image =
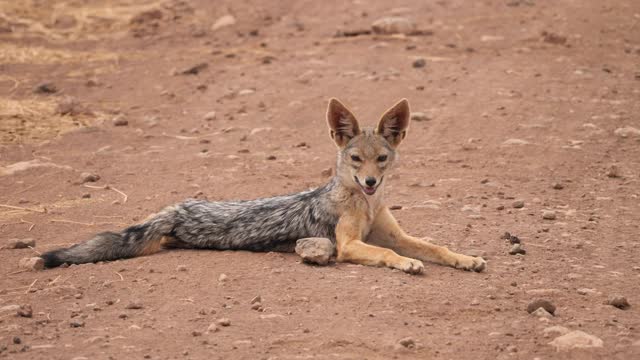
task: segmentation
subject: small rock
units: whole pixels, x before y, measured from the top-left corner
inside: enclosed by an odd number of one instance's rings
[[[543,335],[546,339],[547,338],[553,335],[553,334],[564,335],[570,332],[570,330],[565,327],[556,325],[557,326],[546,327],[548,328],[543,329]]]
[[[58,90],[55,84],[48,82],[38,84],[34,90],[35,93],[46,94],[52,94],[57,92]]]
[[[252,305],[251,308],[253,310],[259,311],[263,309],[261,303],[256,303]]]
[[[403,209],[402,205],[391,205],[390,207],[389,205],[389,210],[401,210]]]
[[[415,22],[403,17],[386,17],[376,20],[372,25],[373,31],[377,34],[389,35],[398,34],[403,34],[408,35],[416,31],[416,26]]]
[[[270,155],[266,157],[266,160],[275,160],[278,158],[274,155]]]
[[[529,144],[529,142],[525,140],[512,138],[513,139],[508,139],[503,142],[502,144],[506,146],[517,145],[525,145]]]
[[[215,31],[224,27],[230,26],[235,24],[236,23],[236,19],[234,16],[230,15],[224,15],[216,20],[216,22],[211,26],[211,30]]]
[[[335,252],[335,246],[328,238],[305,238],[297,240],[295,250],[296,253],[301,256],[304,262],[319,265],[326,265]]]
[[[253,89],[243,89],[238,92],[238,95],[241,96],[249,95],[255,93],[255,90]]]
[[[567,38],[568,37],[557,34],[545,31],[543,31],[542,34],[543,40],[544,42],[556,45],[562,45],[566,43],[567,42]]]
[[[425,113],[423,112],[412,112],[411,115],[411,120],[414,121],[420,122],[423,121],[428,121],[432,119]]]
[[[21,344],[22,341],[20,337],[16,336],[14,336],[13,339],[13,344],[17,344],[17,345]]]
[[[539,308],[542,308],[552,315],[556,315],[555,314],[556,307],[549,300],[543,299],[536,299],[532,301],[527,305],[527,312],[531,314]]]
[[[526,205],[525,204],[524,200],[516,200],[512,203],[512,207],[518,209],[522,208]]]
[[[635,127],[625,126],[627,127],[617,128],[614,132],[614,134],[620,137],[625,138],[632,136],[640,136],[640,129],[634,128]]]
[[[17,309],[16,314],[21,317],[30,318],[32,317],[33,313],[33,311],[31,305],[25,304],[27,305],[22,305]]]
[[[333,170],[330,166],[329,168],[323,169],[321,172],[321,176],[325,177],[329,177],[332,176],[333,172]]]
[[[526,250],[522,248],[522,244],[518,243],[514,243],[512,247],[509,252],[510,255],[515,255],[520,254],[524,255],[526,254]]]
[[[541,307],[531,313],[531,315],[538,317],[551,319],[549,318],[553,318],[553,315],[543,308]]]
[[[70,327],[75,328],[84,327],[85,325],[84,321],[77,319],[73,319],[69,321],[69,323]]]
[[[176,271],[182,272],[186,272],[188,269],[186,265],[179,265],[176,267]]]
[[[130,301],[125,307],[125,309],[142,309],[143,307],[143,306],[142,302],[138,301]]]
[[[221,282],[226,282],[228,280],[228,276],[225,274],[223,273],[219,275],[218,281]]]
[[[556,219],[556,215],[555,211],[551,210],[544,210],[542,216],[543,219],[548,220],[554,220]]]
[[[212,121],[216,119],[216,115],[217,115],[215,111],[210,111],[204,115],[204,120],[208,121]]]
[[[45,260],[40,257],[33,257],[29,258],[24,258],[19,261],[19,267],[22,269],[33,271],[39,271],[44,269],[44,261]]]
[[[552,188],[556,190],[560,190],[564,189],[564,185],[561,183],[560,183],[557,182],[552,184]]]
[[[578,294],[583,295],[591,295],[596,294],[596,290],[588,288],[579,288],[576,290]]]
[[[613,295],[608,298],[607,303],[607,304],[615,307],[622,310],[625,310],[631,307],[626,297],[618,295]]]
[[[207,333],[211,333],[216,332],[219,330],[217,325],[215,323],[211,323],[208,327],[207,329]]]
[[[422,58],[418,58],[420,59],[416,59],[412,64],[413,68],[422,68],[426,66],[426,60]]]
[[[404,347],[407,348],[415,348],[415,340],[409,337],[399,340],[399,344]]]
[[[597,337],[578,330],[575,330],[558,337],[548,344],[555,347],[557,351],[565,351],[575,349],[596,348],[603,347],[603,341]]]
[[[84,172],[80,175],[81,183],[94,182],[96,182],[101,179],[100,175],[94,173]]]
[[[119,115],[118,115],[112,119],[112,124],[115,126],[127,126],[128,124],[128,120],[124,117],[125,116],[121,114]]]
[[[619,166],[614,164],[615,165],[611,165],[607,170],[607,174],[606,172],[607,177],[612,178],[618,178],[622,177],[622,173],[620,168]]]
[[[202,332],[194,330],[194,332],[193,330],[191,334],[193,337],[197,337],[202,335]]]
[[[32,238],[19,239],[13,238],[15,239],[9,239],[6,244],[1,248],[6,249],[22,249],[31,247],[35,247],[35,240]]]
[[[197,64],[189,67],[183,70],[178,72],[179,74],[184,75],[196,75],[208,68],[208,64],[206,63],[199,63]]]
[[[91,198],[91,194],[89,193],[83,193],[81,197],[81,198],[86,199],[87,199]]]
[[[216,323],[219,325],[225,327],[227,327],[231,325],[231,323],[230,319],[226,318],[221,318],[216,321]]]

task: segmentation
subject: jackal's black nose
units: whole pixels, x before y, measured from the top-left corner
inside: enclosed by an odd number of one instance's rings
[[[365,182],[366,185],[370,187],[372,187],[376,184],[377,180],[373,177],[366,177]]]

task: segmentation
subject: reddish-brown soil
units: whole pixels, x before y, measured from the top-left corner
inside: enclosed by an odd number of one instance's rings
[[[143,1],[125,0],[39,1],[0,1],[0,239],[35,238],[35,249],[0,250],[0,308],[31,304],[33,317],[18,317],[13,309],[0,311],[0,357],[19,359],[528,359],[640,359],[640,184],[640,135],[616,136],[615,129],[640,126],[640,1],[468,1],[458,0],[383,2],[355,1]],[[214,200],[255,198],[303,190],[328,180],[322,171],[333,166],[335,148],[326,129],[324,113],[329,96],[341,98],[365,123],[373,124],[385,109],[404,96],[431,120],[414,122],[401,150],[401,161],[387,187],[388,204],[403,206],[394,213],[408,233],[431,238],[458,251],[485,251],[489,266],[485,273],[469,273],[427,263],[424,276],[413,276],[387,269],[341,264],[322,267],[304,266],[295,254],[199,251],[174,251],[128,260],[33,272],[20,272],[18,260],[134,223],[169,204],[194,196]],[[334,37],[338,31],[368,29],[375,19],[392,15],[412,18],[423,31],[421,35]],[[555,324],[602,338],[603,347],[557,352],[542,330]],[[543,297],[557,305],[556,317],[542,320],[526,312],[528,302]],[[527,255],[509,255],[510,245],[499,237],[507,230],[521,238]],[[606,304],[608,296],[624,295],[632,306],[626,311]],[[102,178],[88,188],[79,183],[82,172],[95,172]],[[212,31],[212,23],[230,13],[237,23]],[[34,87],[46,82],[56,85],[55,94],[34,93]],[[232,324],[207,333],[208,325],[226,317]],[[261,295],[263,311],[252,310],[250,300]],[[12,163],[47,164],[16,171]],[[556,220],[543,220],[543,210],[554,210]],[[414,68],[412,62],[424,58],[427,66]],[[127,126],[114,126],[114,118],[129,121]],[[400,345],[403,338],[412,338],[415,346]],[[188,74],[181,73],[199,64],[208,64]],[[524,200],[524,208],[513,208],[514,200]],[[125,308],[137,300],[142,309]],[[216,119],[204,119],[213,110]]]

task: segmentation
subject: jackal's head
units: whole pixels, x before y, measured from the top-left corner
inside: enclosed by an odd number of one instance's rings
[[[408,129],[410,117],[410,111],[408,101],[404,99],[400,101],[383,114],[375,129],[367,128],[361,129],[354,115],[337,99],[333,98],[329,103],[327,114],[327,119],[331,136],[339,148],[337,167],[336,173],[342,183],[347,186],[360,189],[365,195],[374,195],[379,187],[383,183],[385,174],[392,166],[397,157],[396,149],[406,136]]]

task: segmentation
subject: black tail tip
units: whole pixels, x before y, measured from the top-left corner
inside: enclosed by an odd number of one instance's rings
[[[65,263],[66,262],[62,260],[59,255],[59,251],[52,251],[42,254],[41,256],[44,260],[45,265],[44,263],[45,268],[54,268],[59,266]]]

